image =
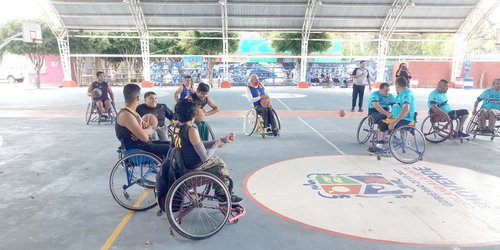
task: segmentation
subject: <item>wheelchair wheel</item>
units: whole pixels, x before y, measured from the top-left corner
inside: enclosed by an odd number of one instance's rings
[[[245,116],[243,126],[243,131],[245,135],[249,136],[253,134],[256,128],[257,124],[257,114],[255,109],[250,109]]]
[[[432,143],[440,143],[448,139],[452,135],[453,131],[453,123],[445,119],[440,116],[435,114],[430,114],[432,115],[427,116],[422,123],[421,131],[424,135],[426,139]]]
[[[86,112],[84,119],[85,123],[88,125],[90,122],[92,118],[94,108],[92,103],[89,103],[87,107]]]
[[[211,127],[208,123],[206,123],[206,127],[210,136],[211,140],[215,140],[215,135]]]
[[[422,132],[415,128],[411,126],[402,126],[395,129],[391,134],[389,140],[389,147],[392,155],[399,161],[403,163],[410,164],[421,160],[425,151],[426,145],[425,138]]]
[[[470,119],[466,129],[466,132],[469,134],[473,134],[475,138],[477,127],[478,129],[479,114],[478,116],[479,111],[478,113],[474,114],[472,118]]]
[[[275,110],[273,108],[272,111],[274,118],[275,119],[278,131],[281,131],[281,123],[279,118]]]
[[[112,196],[119,205],[129,210],[136,211],[143,211],[151,208],[156,205],[156,195],[154,191],[155,185],[155,179],[161,167],[161,161],[156,155],[146,152],[139,152],[130,154],[122,158],[116,163],[111,172],[109,181],[109,185]]]
[[[356,136],[358,143],[363,144],[367,142],[372,136],[375,132],[374,125],[373,117],[371,116],[365,116],[361,121],[358,126]]]
[[[166,214],[170,224],[177,233],[189,239],[201,240],[212,236],[222,229],[228,220],[231,212],[230,194],[226,186],[221,179],[210,173],[200,171],[196,171],[187,174],[176,180],[168,192],[165,202]],[[228,202],[222,203],[215,197],[215,191],[217,188],[221,193]]]

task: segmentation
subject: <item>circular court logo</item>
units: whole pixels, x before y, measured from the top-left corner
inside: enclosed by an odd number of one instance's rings
[[[250,197],[259,204],[273,213],[292,221],[318,229],[331,232],[345,236],[382,242],[424,246],[476,246],[500,244],[500,197],[497,192],[500,188],[500,178],[461,168],[427,162],[421,162],[411,165],[403,165],[391,159],[376,161],[374,157],[362,156],[323,156],[294,159],[273,164],[256,170],[246,178],[245,187]]]

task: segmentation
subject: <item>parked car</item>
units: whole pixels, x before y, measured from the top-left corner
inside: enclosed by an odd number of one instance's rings
[[[7,80],[8,82],[12,84],[18,82],[23,82],[25,77],[23,72],[15,69],[1,69],[0,67],[0,80]]]

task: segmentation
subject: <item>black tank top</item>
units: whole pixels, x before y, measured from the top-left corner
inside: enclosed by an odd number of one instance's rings
[[[197,107],[203,108],[207,105],[208,101],[208,96],[204,99],[206,100],[202,100],[195,94],[197,93],[192,93],[191,95],[193,102],[194,103],[195,103]]]
[[[126,150],[127,149],[137,148],[137,145],[143,144],[143,142],[139,140],[136,141],[132,140],[133,133],[127,128],[122,126],[117,123],[119,122],[115,122],[115,130],[116,136],[124,145]],[[128,112],[135,116],[137,120],[140,124],[141,120],[140,116],[137,113],[130,109],[125,107],[121,109],[117,115],[117,117],[123,112]]]
[[[201,159],[195,150],[189,139],[189,128],[194,126],[184,124],[179,127],[176,127],[174,133],[175,131],[174,138],[174,143],[175,147],[180,148],[182,159],[187,170],[191,170],[197,168],[203,163]]]
[[[96,89],[100,89],[102,92],[102,94],[100,98],[101,100],[105,100],[108,99],[108,83],[104,81],[100,83],[96,81],[95,80],[92,84],[92,90]]]

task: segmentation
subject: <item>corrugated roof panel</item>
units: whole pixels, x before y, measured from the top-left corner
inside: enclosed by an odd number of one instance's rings
[[[201,6],[195,7],[197,6],[183,5],[178,6],[168,5],[151,5],[143,4],[142,6],[143,12],[145,16],[152,15],[188,15],[186,16],[193,15],[212,15],[220,17],[221,13],[220,6],[216,5],[205,6],[199,7]]]
[[[233,15],[255,15],[259,16],[270,15],[270,16],[275,15],[279,16],[280,15],[289,15],[294,16],[298,15],[303,16],[305,15],[305,8],[295,7],[289,7],[285,8],[277,6],[278,7],[272,6],[238,6],[228,5],[228,14]]]
[[[55,8],[60,15],[65,14],[93,14],[97,15],[108,14],[131,14],[130,10],[127,4],[123,3],[117,4],[107,5],[101,4],[97,5],[93,4],[53,4]]]

